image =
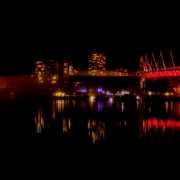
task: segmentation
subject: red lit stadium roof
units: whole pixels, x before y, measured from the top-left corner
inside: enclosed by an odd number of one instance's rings
[[[141,54],[140,59],[141,67],[147,70],[148,71],[145,71],[141,72],[142,77],[147,78],[165,77],[167,77],[180,76],[180,67],[178,63],[178,66],[175,66],[175,65],[172,54],[171,49],[170,50],[170,54],[173,67],[168,67],[166,68],[165,62],[162,54],[163,54],[160,50],[160,54],[162,61],[162,63],[164,68],[160,68],[157,66],[159,66],[155,59],[153,52],[151,52],[152,54],[152,56],[155,66],[153,65],[152,60],[150,64],[146,53],[145,54],[145,62],[142,55]],[[156,67],[156,69],[153,68]],[[153,69],[155,70],[152,70]]]
[[[177,66],[177,68],[176,66],[174,70],[174,67],[170,67],[166,68],[166,70],[163,68],[156,70],[154,70],[150,72],[142,72],[141,75],[145,78],[149,78],[160,77],[164,77],[169,76],[167,77],[172,76],[180,76],[180,66]]]

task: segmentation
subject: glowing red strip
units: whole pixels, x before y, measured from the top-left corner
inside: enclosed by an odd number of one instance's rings
[[[148,119],[148,120],[142,122],[144,123],[143,128],[143,132],[145,128],[145,126],[149,125],[148,126],[149,129],[151,125],[157,127],[157,126],[160,127],[165,128],[163,127],[170,128],[175,128],[173,127],[180,129],[180,121],[172,121],[174,120],[162,121],[164,120],[158,121],[157,119],[153,119],[153,120]]]
[[[172,120],[168,120],[166,123],[166,127],[174,127],[175,124],[174,123]]]
[[[164,75],[165,77],[167,72],[167,76],[175,76],[174,71],[174,69],[172,68],[168,68],[167,67],[166,72],[164,68],[160,69],[159,70],[159,72],[160,76],[164,77]],[[142,72],[142,74],[146,75],[148,77],[152,77],[152,72]],[[175,68],[176,73],[180,75],[180,69],[179,71],[180,67],[180,66],[179,66]],[[154,70],[153,73],[154,77],[158,77],[158,71],[156,70]]]
[[[161,120],[160,122],[159,120],[159,127],[165,127],[165,122]]]
[[[155,119],[152,120],[152,125],[157,126],[158,125],[158,121]]]
[[[175,123],[175,127],[178,128],[180,128],[180,121],[179,121]]]

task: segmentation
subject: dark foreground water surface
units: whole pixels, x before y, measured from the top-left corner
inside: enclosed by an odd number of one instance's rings
[[[0,107],[1,122],[6,121],[12,126],[10,130],[8,126],[4,127],[4,131],[16,133],[20,134],[26,145],[31,140],[29,147],[34,145],[36,148],[36,154],[46,161],[49,156],[53,159],[61,158],[59,163],[66,162],[69,166],[73,164],[73,169],[77,169],[77,164],[80,163],[79,168],[83,167],[88,171],[93,171],[90,174],[97,172],[102,176],[108,174],[117,178],[122,176],[127,178],[140,177],[144,179],[156,179],[163,178],[174,179],[179,178],[180,164],[180,102],[147,102],[137,101],[131,102],[97,101],[57,100],[42,98],[38,100],[13,100],[1,102]]]

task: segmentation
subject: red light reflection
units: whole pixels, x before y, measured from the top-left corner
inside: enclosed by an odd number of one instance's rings
[[[161,120],[161,122],[160,120],[158,126],[161,127],[165,127],[165,121]]]
[[[151,127],[151,126],[165,128],[174,128],[180,130],[180,121],[176,121],[170,120],[165,121],[161,120],[159,121],[155,118],[151,119],[153,120],[149,119],[145,121],[143,119],[143,130],[144,132],[147,125],[149,130]]]

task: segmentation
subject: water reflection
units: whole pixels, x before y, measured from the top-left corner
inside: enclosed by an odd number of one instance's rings
[[[36,131],[37,133],[41,133],[42,131],[43,128],[44,130],[44,117],[42,109],[39,105],[38,108],[35,112],[35,117]]]
[[[143,110],[145,110],[145,102],[143,100]]]
[[[94,143],[100,141],[101,139],[105,139],[105,122],[100,122],[102,121],[98,122],[94,121],[93,119],[91,122],[89,118],[88,123],[88,134],[92,139],[92,143]]]
[[[68,129],[71,129],[72,124],[69,116],[68,125]]]
[[[102,112],[102,101],[98,101],[98,113]]]
[[[64,100],[60,100],[62,101],[62,112],[64,112]]]
[[[124,112],[124,102],[122,102],[122,112]]]
[[[75,111],[75,100],[72,100],[73,108]]]
[[[136,101],[137,105],[137,109],[139,109],[139,101]]]
[[[68,130],[70,130],[72,125],[72,121],[71,123],[70,116],[67,123],[67,119],[64,115],[63,120],[63,125],[62,123],[63,127],[63,132],[68,132]]]
[[[168,113],[168,102],[166,100],[166,113]]]
[[[81,105],[82,111],[86,112],[86,101],[81,101]]]
[[[146,140],[146,138],[145,134],[148,132],[150,135],[153,130],[153,135],[151,137],[151,141],[156,135],[156,140],[158,140],[158,142],[160,145],[163,138],[164,138],[165,143],[166,141],[165,145],[170,145],[172,140],[173,135],[175,131],[179,134],[180,132],[180,120],[176,120],[168,119],[167,121],[163,120],[164,119],[159,120],[155,117],[151,118],[153,119],[148,118],[147,120],[143,120],[142,127],[142,132],[140,132],[139,136],[141,139],[144,132],[144,140]],[[180,139],[175,136],[174,137],[174,143],[176,144],[180,143]],[[161,134],[159,135],[158,136],[158,131]],[[171,133],[168,132],[171,131]]]
[[[144,128],[150,127],[147,129],[151,129],[151,127],[155,127],[158,128],[156,127],[160,128],[158,127],[163,128],[171,128],[176,130],[180,130],[180,121],[177,121],[170,119],[166,121],[162,120],[162,118],[159,122],[158,120],[155,116],[153,119],[143,120],[143,124]]]
[[[113,106],[113,102],[111,101],[107,101],[107,107],[110,108]]]
[[[62,100],[57,100],[58,112],[61,113],[61,110]]]
[[[55,109],[56,105],[54,99],[53,101],[53,121],[55,118]]]
[[[63,117],[63,132],[67,132],[67,122],[65,117]]]
[[[109,101],[104,102],[102,101],[75,101],[53,100],[50,109],[40,106],[44,104],[39,104],[35,112],[35,116],[36,132],[40,133],[42,132],[46,132],[46,129],[44,129],[44,117],[47,118],[47,128],[49,124],[49,129],[57,131],[56,124],[61,123],[59,130],[62,133],[68,133],[68,131],[72,126],[71,120],[74,118],[73,122],[73,129],[84,129],[85,136],[90,137],[93,143],[95,143],[105,138],[105,122],[107,127],[113,125],[112,129],[118,126],[127,126],[126,129],[131,125],[132,129],[140,128],[139,131],[139,137],[147,141],[147,137],[151,139],[157,139],[160,144],[164,141],[165,137],[166,137],[170,145],[175,137],[177,142],[179,140],[177,137],[178,132],[180,132],[180,102],[174,102],[152,103],[137,101],[134,103],[133,108],[129,103],[119,102],[114,102],[113,104]],[[51,120],[52,116],[54,125],[51,126]],[[135,136],[132,132],[128,132],[132,137]],[[44,115],[44,113],[50,111],[48,116]],[[92,113],[82,113],[82,111],[89,112],[88,109]],[[134,121],[136,121],[138,128],[135,125]],[[73,130],[71,130],[72,133],[77,133]],[[86,129],[88,124],[88,134]],[[126,107],[127,111],[123,111]],[[137,118],[134,120],[133,116]],[[170,130],[170,132],[167,136],[167,134]],[[42,109],[45,108],[46,110]]]

